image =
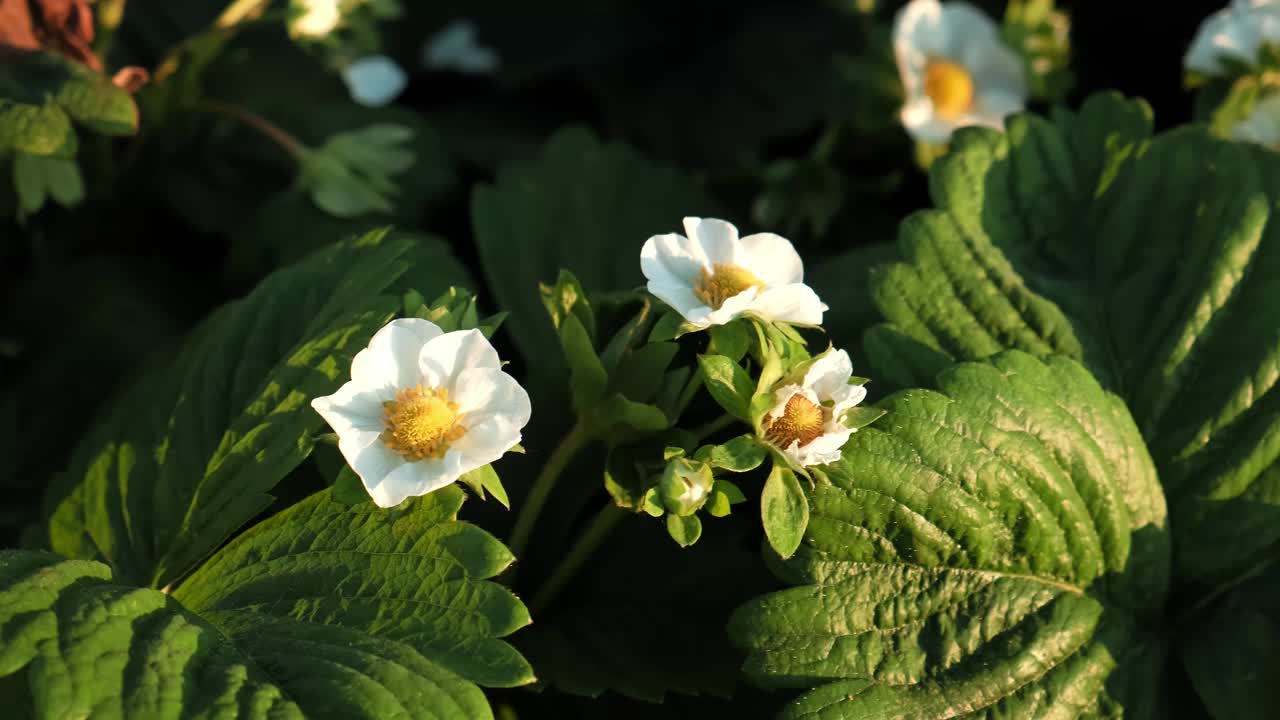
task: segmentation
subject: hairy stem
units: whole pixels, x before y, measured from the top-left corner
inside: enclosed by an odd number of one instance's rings
[[[529,606],[532,613],[537,614],[556,598],[563,589],[627,513],[610,501],[593,517],[571,548],[546,581],[535,594]]]
[[[203,100],[196,104],[196,109],[222,115],[236,120],[246,126],[255,130],[281,147],[296,159],[300,159],[307,151],[305,146],[292,135],[266,119],[240,106],[213,100]]]
[[[528,543],[535,522],[560,476],[572,459],[590,439],[590,433],[579,422],[568,432],[551,454],[535,481],[519,512],[508,545],[512,552],[518,557],[522,557]]]

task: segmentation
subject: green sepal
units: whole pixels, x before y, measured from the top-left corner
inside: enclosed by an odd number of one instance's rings
[[[791,557],[798,548],[804,536],[809,520],[809,506],[807,497],[795,473],[776,462],[761,492],[761,516],[765,533],[771,547],[784,559]]]
[[[683,547],[690,547],[698,541],[702,532],[702,525],[700,520],[696,515],[684,516],[669,514],[666,521],[668,533],[676,543]]]

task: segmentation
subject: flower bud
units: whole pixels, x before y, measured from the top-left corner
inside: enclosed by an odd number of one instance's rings
[[[710,494],[714,481],[712,470],[708,464],[681,457],[671,460],[667,465],[658,487],[661,499],[668,512],[680,516],[688,516],[693,514],[705,504]]]

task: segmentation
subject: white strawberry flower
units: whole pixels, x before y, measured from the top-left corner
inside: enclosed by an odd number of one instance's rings
[[[688,217],[683,221],[688,237],[673,233],[649,237],[641,251],[641,269],[648,281],[648,290],[682,315],[688,323],[701,328],[724,324],[742,315],[751,315],[767,321],[819,326],[827,307],[803,281],[803,263],[790,241],[771,233],[758,233],[739,238],[737,227],[723,220]]]
[[[1272,94],[1257,103],[1251,113],[1234,127],[1231,133],[1232,139],[1259,144],[1280,152],[1280,94]]]
[[[328,36],[343,21],[339,0],[293,0],[291,7],[292,15],[289,22],[290,32],[296,36],[318,39]]]
[[[1227,71],[1221,61],[1224,56],[1251,65],[1255,63],[1262,48],[1269,45],[1280,46],[1280,0],[1234,0],[1229,6],[1213,14],[1203,21],[1184,59],[1185,70],[1208,76],[1224,75]]]
[[[404,70],[392,59],[384,55],[373,55],[358,59],[343,68],[342,76],[354,101],[367,107],[378,107],[388,104],[397,98],[407,85],[408,79]]]
[[[840,460],[842,448],[854,431],[846,423],[846,415],[866,397],[864,386],[851,384],[852,364],[845,350],[830,350],[814,360],[805,372],[801,382],[784,384],[774,391],[774,405],[763,419],[761,428],[765,439],[795,464],[802,467],[823,465]]]
[[[311,404],[339,436],[338,447],[379,507],[393,507],[411,496],[424,495],[455,482],[461,475],[493,462],[521,441],[521,430],[530,420],[531,409],[528,394],[513,377],[503,372],[497,352],[478,329],[445,333],[426,319],[397,319],[380,329],[352,361],[351,379],[332,395],[314,399]]]
[[[912,0],[897,13],[893,30],[893,42],[896,60],[905,95],[905,102],[900,114],[904,126],[915,139],[934,144],[945,144],[957,128],[977,125],[1002,129],[1004,118],[1025,108],[1028,91],[1022,58],[1002,40],[998,26],[979,10],[965,2],[940,2],[936,0]]]

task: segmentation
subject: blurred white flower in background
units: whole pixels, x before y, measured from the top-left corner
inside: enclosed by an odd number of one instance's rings
[[[454,21],[430,37],[423,49],[423,62],[426,67],[433,70],[446,70],[469,74],[490,74],[497,70],[500,64],[499,56],[492,48],[481,46],[477,41],[477,32],[475,24],[468,19]]]
[[[342,76],[354,101],[365,106],[376,107],[388,104],[398,97],[407,85],[407,76],[404,70],[389,57],[382,55],[375,55],[358,59],[343,68]]]
[[[674,233],[651,236],[642,248],[641,265],[649,291],[677,311],[690,323],[701,328],[724,324],[744,314],[755,316],[767,321],[820,326],[826,307],[810,287],[803,283],[803,263],[790,241],[771,233],[759,233],[740,238],[736,226],[722,220],[688,217],[683,220],[688,237]]]
[[[339,0],[292,0],[290,7],[291,15],[289,23],[289,31],[295,36],[314,38],[321,38],[327,36],[341,23],[342,15],[339,5]]]
[[[894,52],[905,95],[901,119],[908,132],[919,141],[938,144],[947,142],[954,130],[966,126],[979,125],[1002,129],[1004,117],[1024,109],[1028,91],[1022,58],[1002,40],[998,26],[979,10],[964,2],[939,2],[935,0],[913,0],[897,13],[893,31]]]
[[[1229,6],[1208,17],[1201,25],[1184,59],[1185,70],[1211,76],[1227,74],[1228,70],[1221,61],[1225,57],[1250,65],[1255,63],[1262,48],[1268,45],[1280,46],[1280,0],[1234,0]]]
[[[1258,102],[1250,114],[1232,129],[1231,135],[1232,139],[1259,144],[1280,152],[1280,94],[1273,94]]]
[[[367,348],[356,354],[351,367],[351,379],[332,395],[314,399],[311,404],[338,435],[338,448],[379,507],[392,507],[412,496],[423,495],[453,483],[464,474],[494,462],[520,442],[522,428],[529,422],[531,411],[529,396],[516,380],[502,370],[497,352],[478,329],[445,333],[432,322],[414,317],[391,321],[374,335]]]

